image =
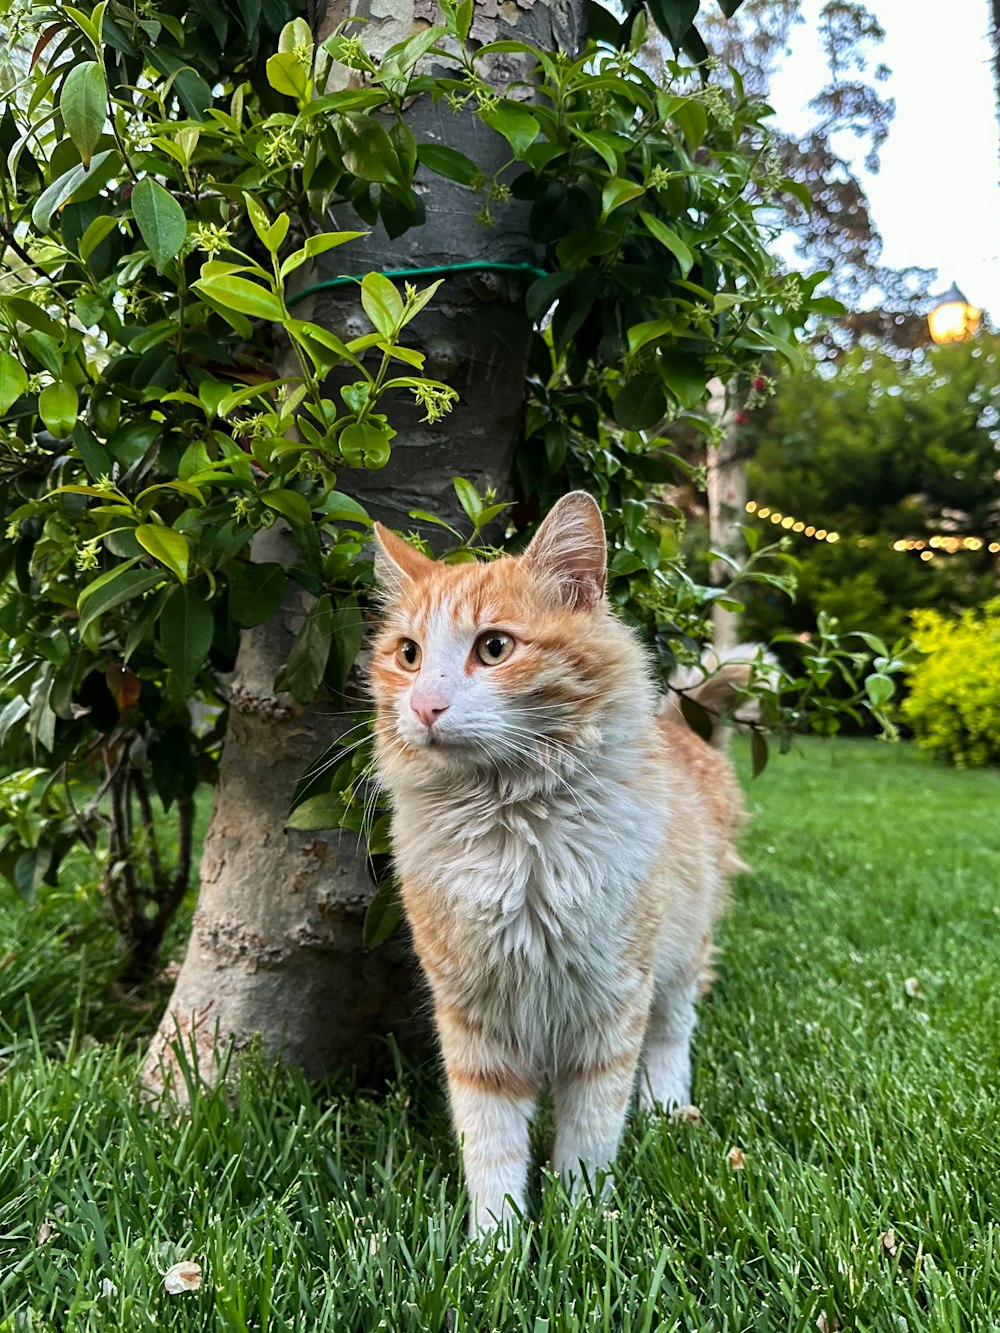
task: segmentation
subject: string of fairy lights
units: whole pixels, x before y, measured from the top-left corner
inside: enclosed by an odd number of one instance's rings
[[[882,539],[863,536],[844,538],[839,532],[821,527],[752,500],[748,500],[745,506],[746,512],[759,520],[768,521],[784,530],[816,541],[834,544],[846,540],[860,547],[876,547],[884,545],[897,552],[916,552],[924,562],[929,561],[939,554],[953,555],[961,551],[977,552],[986,549],[992,554],[1000,554],[1000,542],[986,540],[976,536],[961,537],[950,534],[938,533],[924,539],[900,538],[886,542]]]

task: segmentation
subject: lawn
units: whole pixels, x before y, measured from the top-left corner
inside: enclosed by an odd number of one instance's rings
[[[619,1159],[617,1193],[603,1204],[568,1205],[551,1179],[536,1190],[530,1222],[507,1249],[465,1243],[457,1159],[435,1068],[404,1068],[388,1094],[360,1093],[334,1081],[318,1086],[250,1060],[237,1089],[197,1097],[189,1117],[167,1118],[136,1099],[136,1075],[148,1016],[108,988],[107,937],[88,900],[63,894],[32,915],[0,890],[0,1330],[450,1330],[457,1333],[641,1330],[977,1330],[1000,1324],[1000,984],[1000,774],[951,772],[928,764],[910,746],[809,742],[748,785],[753,818],[744,851],[754,870],[740,882],[722,935],[717,986],[704,1004],[696,1044],[695,1095],[701,1118],[634,1122]],[[170,1296],[162,1275],[181,1259],[201,1264],[201,1289]]]

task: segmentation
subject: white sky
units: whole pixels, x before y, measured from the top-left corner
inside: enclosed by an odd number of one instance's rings
[[[875,177],[864,172],[860,152],[854,164],[869,196],[874,220],[884,239],[883,262],[892,267],[920,266],[938,269],[937,294],[955,281],[970,302],[990,311],[1000,321],[1000,165],[995,95],[990,77],[989,0],[867,0],[887,35],[875,53],[893,71],[890,79],[877,86],[884,95],[896,98],[896,114],[881,153],[881,170]],[[782,128],[791,131],[812,121],[805,104],[828,79],[813,22],[821,0],[804,0],[805,23],[792,29],[792,48],[773,84],[771,100]],[[852,137],[837,141],[838,150],[850,157]]]

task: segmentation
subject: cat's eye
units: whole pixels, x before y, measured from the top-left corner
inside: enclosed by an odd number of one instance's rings
[[[475,645],[475,652],[479,661],[485,665],[492,666],[502,663],[511,655],[515,645],[515,641],[510,635],[496,631],[488,631],[480,636]]]
[[[397,664],[405,670],[412,672],[418,670],[420,665],[422,654],[420,646],[412,640],[404,639],[398,645],[395,656]]]

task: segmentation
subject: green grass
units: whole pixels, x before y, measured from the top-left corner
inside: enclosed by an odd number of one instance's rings
[[[721,939],[720,980],[704,1006],[696,1044],[695,1094],[701,1121],[634,1122],[618,1162],[618,1193],[604,1205],[568,1205],[551,1179],[536,1192],[530,1223],[507,1249],[465,1243],[457,1162],[435,1069],[404,1070],[387,1095],[359,1093],[333,1081],[319,1087],[249,1060],[234,1090],[197,1097],[189,1117],[169,1119],[136,1099],[136,1019],[117,1042],[103,1039],[128,1010],[99,1001],[109,979],[106,935],[88,907],[65,897],[35,914],[0,900],[0,1060],[0,1329],[147,1330],[494,1330],[783,1330],[982,1330],[1000,1324],[1000,1132],[997,1083],[1000,956],[1000,774],[951,772],[928,765],[909,747],[809,743],[748,786],[753,818],[744,849],[754,871],[740,883]],[[198,1260],[205,1276],[199,1293],[167,1296],[161,1274],[180,1259]],[[743,1169],[730,1165],[730,1148],[742,1149]],[[894,1231],[895,1253],[880,1238]]]

